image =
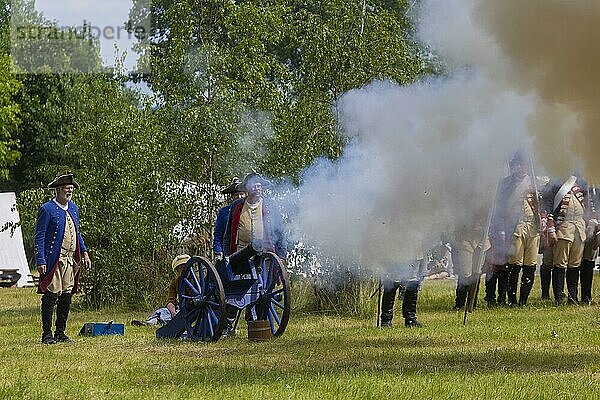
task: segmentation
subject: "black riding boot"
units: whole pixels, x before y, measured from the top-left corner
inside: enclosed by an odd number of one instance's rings
[[[497,272],[493,270],[494,266],[490,266],[486,273],[485,290],[486,296],[485,294],[484,300],[487,302],[488,306],[492,306],[496,304],[496,290],[498,278]]]
[[[402,311],[405,322],[405,327],[420,327],[421,323],[417,320],[416,311],[417,300],[418,296],[418,292],[417,288],[412,289],[407,289],[404,295],[402,306]]]
[[[58,297],[57,306],[57,315],[55,324],[56,328],[54,337],[55,341],[59,342],[70,341],[69,337],[65,334],[66,326],[67,321],[72,301],[72,293],[63,293]]]
[[[53,344],[56,342],[53,336],[52,331],[52,321],[54,312],[54,308],[56,304],[58,299],[58,294],[47,291],[42,295],[41,301],[41,313],[43,333],[42,336],[42,344]]]
[[[521,281],[520,292],[519,305],[526,305],[528,297],[530,293],[534,283],[535,270],[536,266],[523,266],[522,280]]]
[[[581,297],[581,302],[587,304],[591,304],[592,298],[592,294],[593,270],[595,266],[595,262],[590,260],[582,260],[580,271]]]
[[[566,280],[568,296],[568,303],[578,305],[578,295],[579,273],[579,267],[575,268],[567,268],[566,273]]]
[[[501,269],[496,272],[497,276],[498,293],[497,298],[497,304],[506,304],[506,300],[508,287],[508,281],[509,271],[505,269]]]
[[[555,304],[560,306],[563,302],[564,298],[565,268],[553,267],[552,270],[552,279],[551,277],[553,294],[555,299]]]
[[[509,266],[508,289],[508,302],[510,306],[517,305],[517,289],[519,278],[519,274],[522,267],[514,264]]]
[[[386,287],[384,284],[384,287],[381,304],[380,327],[392,327],[393,311],[396,294],[397,286]]]
[[[468,284],[468,280],[463,277],[458,276],[456,292],[455,304],[454,309],[462,309],[465,305],[467,298],[469,285]]]
[[[541,294],[541,299],[550,299],[550,288],[552,272],[552,267],[548,265],[542,265],[540,268],[540,272]]]

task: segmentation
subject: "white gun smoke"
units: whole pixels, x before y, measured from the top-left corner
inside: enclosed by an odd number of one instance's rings
[[[599,118],[600,90],[590,70],[599,54],[587,55],[600,31],[592,21],[599,21],[600,3],[589,1],[534,0],[526,2],[515,0],[428,0],[422,2],[416,17],[420,39],[447,62],[448,77],[420,81],[410,86],[400,86],[392,82],[377,82],[345,94],[337,105],[343,131],[352,138],[342,157],[334,162],[321,160],[306,170],[290,215],[294,229],[293,238],[311,242],[342,262],[357,262],[374,270],[399,267],[408,263],[435,241],[441,232],[484,225],[493,201],[494,189],[512,152],[517,149],[533,150],[548,170],[559,176],[566,174],[581,160],[587,177],[597,179],[598,169],[593,146],[600,138],[592,129]]]

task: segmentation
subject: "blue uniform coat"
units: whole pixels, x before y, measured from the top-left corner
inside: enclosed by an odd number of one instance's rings
[[[55,202],[51,200],[43,204],[39,209],[37,218],[34,238],[36,265],[46,265],[46,274],[40,276],[40,282],[38,286],[38,293],[44,293],[51,281],[58,264],[60,253],[65,232],[66,216],[66,212],[58,206]],[[82,254],[86,251],[86,247],[80,233],[79,224],[79,212],[77,207],[73,202],[68,201],[68,211],[74,223],[76,231],[76,243],[75,260],[78,264],[81,260]],[[72,293],[76,293],[79,279],[79,270],[75,277],[75,281]]]
[[[216,255],[216,253],[223,253],[223,240],[225,232],[230,209],[230,204],[219,209],[214,227],[213,251]]]

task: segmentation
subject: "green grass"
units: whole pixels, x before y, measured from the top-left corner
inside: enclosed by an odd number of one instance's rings
[[[137,399],[308,398],[486,399],[600,399],[600,306],[556,307],[539,299],[539,286],[534,289],[530,306],[526,308],[480,308],[469,316],[467,326],[462,325],[462,312],[451,311],[454,281],[426,282],[419,301],[419,319],[426,325],[420,329],[405,329],[396,316],[397,327],[385,330],[374,328],[375,301],[372,319],[294,313],[284,337],[265,343],[248,343],[243,329],[238,337],[207,345],[177,340],[156,340],[153,329],[126,326],[125,336],[85,338],[75,335],[84,322],[113,320],[121,322],[144,318],[147,314],[105,310],[98,312],[76,310],[71,313],[68,332],[75,341],[51,346],[40,345],[39,296],[31,289],[0,289],[0,399]]]

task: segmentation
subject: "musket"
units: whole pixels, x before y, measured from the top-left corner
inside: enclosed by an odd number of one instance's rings
[[[370,299],[377,294],[378,296],[377,310],[376,319],[376,327],[380,327],[380,318],[382,302],[382,292],[383,282],[380,276],[379,280],[378,285],[374,292],[371,294]]]
[[[493,216],[495,212],[498,192],[501,180],[499,180],[493,197],[493,202],[489,212],[486,227],[482,236],[480,252],[476,263],[472,265],[471,283],[469,287],[467,302],[464,313],[463,321],[463,325],[466,325],[467,317],[468,312],[472,312],[474,307],[475,299],[480,281],[481,269],[485,260],[486,251],[485,248],[485,244],[488,238]]]
[[[589,186],[588,184],[587,191],[587,204],[590,211],[590,219],[597,220],[597,215],[593,198],[596,196],[596,190],[594,186]],[[591,231],[593,247],[595,250],[598,246],[598,242],[596,237],[598,233],[599,226],[597,225],[592,233]]]
[[[540,201],[540,195],[537,184],[537,178],[535,174],[534,168],[533,157],[530,157],[530,178],[532,186],[534,193],[534,199],[533,201],[535,210],[533,210],[536,215],[539,229],[541,229],[543,225],[543,221],[542,212]],[[540,233],[541,237],[542,247],[544,249],[548,247],[548,242],[547,231],[546,229]]]
[[[595,186],[592,185],[592,193],[593,197],[590,200],[592,208],[592,213],[591,211],[592,218],[597,219],[597,213],[595,208],[595,204],[593,200],[594,199],[595,199],[597,194]],[[598,236],[600,231],[600,225],[597,225],[594,234],[594,249],[597,249],[599,246],[598,240]]]

